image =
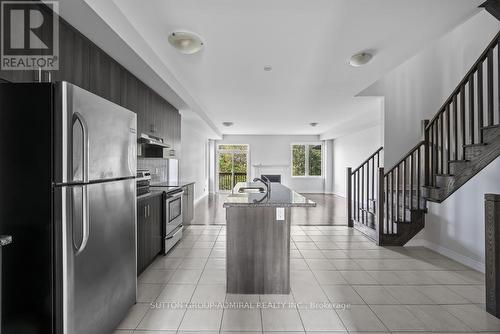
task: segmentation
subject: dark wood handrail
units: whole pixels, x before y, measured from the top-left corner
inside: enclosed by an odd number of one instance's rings
[[[476,71],[477,71],[480,64],[485,61],[491,49],[493,49],[497,44],[500,37],[500,30],[494,38],[483,52],[481,55],[470,69],[457,86],[449,97],[445,101],[442,106],[437,110],[439,110],[436,114],[430,121],[425,130],[427,131],[439,117],[446,110],[446,106],[450,104],[455,96],[460,92],[461,87],[465,85],[468,81],[470,76]]]
[[[351,174],[354,174],[356,172],[367,163],[381,151],[383,150],[383,146],[379,148],[371,155],[364,161],[355,169],[353,170]]]
[[[420,149],[421,146],[425,145],[426,141],[424,140],[422,140],[415,146],[402,158],[396,163],[393,166],[393,167],[386,172],[385,175],[386,176],[396,168],[402,163],[410,156],[419,149]]]

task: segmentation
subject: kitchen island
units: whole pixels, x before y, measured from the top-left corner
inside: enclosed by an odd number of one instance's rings
[[[232,192],[226,199],[223,205],[226,210],[226,220],[227,226],[226,239],[227,257],[226,268],[227,282],[226,289],[228,293],[251,294],[290,294],[290,237],[291,211],[293,207],[313,207],[317,204],[280,183],[270,183],[268,192],[266,184],[258,182],[241,182],[236,185]]]

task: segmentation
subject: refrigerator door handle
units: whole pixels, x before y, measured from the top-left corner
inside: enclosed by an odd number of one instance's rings
[[[82,167],[83,171],[83,182],[88,184],[89,178],[89,144],[88,127],[86,122],[83,116],[80,113],[76,112],[73,115],[73,124],[78,121],[80,124],[82,129],[82,133],[83,165]]]
[[[88,127],[86,122],[83,116],[80,113],[76,112],[73,115],[73,125],[78,121],[82,129],[82,181],[87,184],[89,180],[89,144]],[[88,241],[90,229],[89,217],[90,217],[89,201],[89,197],[88,186],[85,184],[82,187],[83,194],[82,199],[82,241],[80,245],[77,249],[75,255],[79,255],[85,248]]]
[[[82,189],[83,193],[82,200],[82,222],[83,226],[82,233],[82,241],[80,245],[76,250],[75,256],[78,256],[85,248],[87,244],[89,238],[90,228],[89,220],[90,216],[89,203],[89,194],[87,185],[83,185]]]

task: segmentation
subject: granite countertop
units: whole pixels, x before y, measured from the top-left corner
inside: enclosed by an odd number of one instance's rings
[[[9,244],[12,243],[12,236],[4,235],[0,235],[0,246],[4,246]]]
[[[166,181],[168,182],[152,183],[151,186],[153,187],[157,186],[174,187],[182,187],[196,183],[193,181],[182,181],[172,182]]]
[[[137,200],[142,199],[150,197],[158,196],[163,195],[164,191],[154,190],[155,189],[150,189],[150,192],[137,196]]]
[[[298,193],[279,183],[271,183],[271,190],[269,194],[265,193],[239,193],[239,189],[243,187],[265,187],[261,182],[241,182],[236,184],[231,194],[226,197],[223,207],[239,207],[237,206],[246,207],[296,207],[315,207],[316,203],[310,200]]]

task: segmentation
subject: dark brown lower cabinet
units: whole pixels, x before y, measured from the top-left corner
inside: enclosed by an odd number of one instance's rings
[[[137,271],[138,275],[144,271],[147,267],[162,250],[162,237],[163,233],[162,228],[163,212],[162,208],[163,198],[163,193],[158,193],[138,199],[137,208]]]

